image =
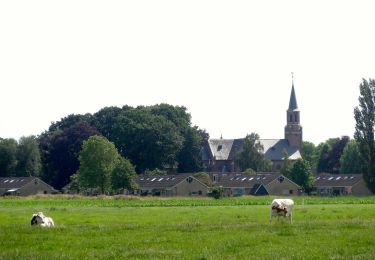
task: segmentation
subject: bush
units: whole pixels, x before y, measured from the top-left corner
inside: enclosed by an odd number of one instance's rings
[[[218,199],[222,198],[224,194],[224,190],[222,186],[215,186],[217,187],[212,187],[209,192],[208,195],[213,198]]]

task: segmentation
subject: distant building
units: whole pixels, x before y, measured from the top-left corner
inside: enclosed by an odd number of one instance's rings
[[[177,174],[175,175],[156,176],[150,175],[141,175],[137,177],[137,182],[139,187],[136,193],[140,195],[168,196],[207,196],[209,187],[205,184],[200,181],[191,174]]]
[[[303,144],[302,133],[302,127],[300,124],[300,112],[298,107],[293,83],[289,102],[289,106],[287,110],[287,123],[284,130],[285,139],[260,139],[260,143],[263,145],[265,157],[272,162],[272,171],[277,172],[281,170],[284,158],[284,151],[287,152],[290,160],[296,160],[300,158]],[[204,171],[209,172],[234,172],[238,171],[235,164],[235,159],[237,154],[242,151],[244,143],[244,138],[238,139],[221,139],[209,139],[207,143],[202,148],[202,158]]]
[[[56,193],[56,190],[51,186],[46,183],[40,179],[36,177],[2,177],[0,180],[0,195],[7,195],[24,196],[42,194],[49,194]]]
[[[257,195],[265,195],[288,196],[293,196],[301,194],[301,187],[283,175],[278,173],[261,173],[254,175],[232,174],[226,174],[222,175],[214,185],[223,187],[225,196]]]
[[[367,187],[363,179],[362,174],[331,174],[323,173],[316,176],[315,179],[314,188],[316,189],[317,195],[322,196],[339,196],[343,195],[364,196],[374,195]]]

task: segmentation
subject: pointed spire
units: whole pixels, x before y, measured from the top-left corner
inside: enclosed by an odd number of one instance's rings
[[[294,87],[294,74],[292,71],[292,88],[290,97],[289,106],[288,110],[294,110],[298,109]]]

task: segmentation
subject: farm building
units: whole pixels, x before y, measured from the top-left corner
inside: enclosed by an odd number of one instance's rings
[[[219,178],[216,178],[214,185],[223,187],[226,196],[256,195],[279,195],[286,196],[299,195],[300,193],[301,187],[283,175],[279,173],[263,173],[261,174],[252,175],[234,174],[223,175]]]
[[[287,152],[289,160],[294,161],[301,158],[302,140],[302,127],[300,123],[300,111],[297,105],[297,101],[294,88],[294,84],[293,83],[289,102],[289,106],[287,110],[287,121],[284,130],[284,139],[260,139],[259,141],[263,148],[264,157],[272,162],[272,172],[279,172],[283,164],[285,152]],[[235,172],[239,170],[235,163],[237,154],[241,152],[243,149],[245,138],[235,139],[221,139],[208,139],[202,148],[201,153],[204,171],[209,172]]]
[[[0,180],[0,195],[9,195],[24,196],[40,194],[51,194],[57,192],[54,188],[43,181],[36,177],[2,177]]]
[[[137,177],[137,182],[139,187],[136,193],[140,195],[146,195],[169,196],[207,196],[208,191],[209,187],[196,178],[191,174],[179,174],[175,175],[157,176],[152,176],[142,175]]]
[[[367,187],[365,183],[361,174],[330,174],[324,173],[315,177],[315,182],[314,186],[316,189],[317,195],[324,196],[352,195],[357,196],[365,196],[372,195],[372,193]]]

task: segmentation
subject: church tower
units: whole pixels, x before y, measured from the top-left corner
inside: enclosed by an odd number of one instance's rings
[[[302,127],[300,124],[300,112],[298,108],[297,103],[294,87],[294,83],[292,79],[292,88],[290,97],[289,106],[287,110],[287,124],[285,127],[285,139],[288,140],[290,146],[292,146],[297,147],[301,152],[302,148]]]

